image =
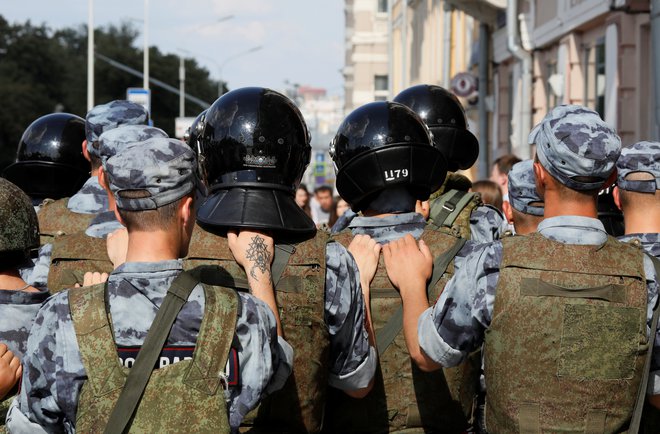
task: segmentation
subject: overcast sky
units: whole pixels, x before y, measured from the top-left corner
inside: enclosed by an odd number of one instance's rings
[[[327,88],[331,94],[342,94],[342,77],[339,71],[343,64],[343,38],[344,32],[343,1],[337,0],[150,0],[150,45],[159,47],[160,51],[177,53],[179,48],[184,49],[210,70],[212,78],[218,79],[218,66],[227,58],[261,44],[264,49],[226,63],[222,75],[231,88],[253,85],[283,89],[285,81]],[[29,19],[34,23],[45,23],[53,29],[87,24],[88,4],[86,0],[1,0],[0,13],[10,22],[23,22]],[[94,0],[95,26],[115,25],[126,19],[142,19],[144,15],[143,0]],[[227,15],[234,15],[233,19],[222,22],[216,22]],[[142,22],[135,22],[136,27],[141,30]],[[142,36],[137,42],[141,47]]]

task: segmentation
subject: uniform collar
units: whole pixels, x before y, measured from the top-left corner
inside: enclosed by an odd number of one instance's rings
[[[550,239],[567,244],[590,245],[599,245],[606,242],[608,236],[601,221],[594,218],[579,216],[558,216],[545,219],[538,225],[537,231],[542,235]]]
[[[397,214],[384,217],[370,217],[358,216],[353,219],[348,228],[363,227],[365,228],[370,227],[384,227],[418,223],[425,224],[424,218],[421,214],[414,212]]]
[[[128,262],[121,265],[112,273],[112,276],[123,277],[128,277],[129,275],[149,273],[156,273],[161,272],[165,273],[172,272],[179,272],[183,270],[183,263],[181,259],[177,259],[175,260],[169,260],[154,262]]]

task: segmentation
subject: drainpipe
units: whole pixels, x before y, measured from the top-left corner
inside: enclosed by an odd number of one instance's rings
[[[444,34],[443,41],[444,42],[443,49],[443,88],[450,89],[451,59],[451,47],[452,25],[452,5],[446,0],[444,2],[444,17],[443,30]]]
[[[651,0],[651,16],[652,38],[653,62],[653,80],[655,91],[655,111],[656,127],[654,132],[655,138],[660,138],[660,0]]]
[[[478,90],[479,140],[479,160],[478,169],[479,179],[488,179],[489,175],[488,171],[489,167],[488,142],[488,115],[486,103],[488,79],[489,53],[489,29],[487,24],[481,22],[479,34],[479,51],[478,81],[479,85]]]
[[[520,26],[518,14],[518,0],[508,0],[507,5],[507,36],[508,48],[512,55],[521,61],[522,70],[521,99],[518,130],[516,135],[518,142],[514,148],[520,158],[525,159],[530,157],[530,149],[527,143],[527,137],[531,130],[531,115],[532,67],[532,55],[522,47],[520,41]]]
[[[388,0],[388,11],[387,9],[388,17],[388,99],[394,99],[394,62],[393,39],[393,30],[394,26],[393,23],[392,8],[393,0]]]
[[[408,76],[407,72],[411,66],[408,63],[408,19],[407,14],[408,8],[408,4],[407,0],[401,0],[402,8],[402,43],[401,82],[401,90],[405,89],[410,86],[408,86]]]

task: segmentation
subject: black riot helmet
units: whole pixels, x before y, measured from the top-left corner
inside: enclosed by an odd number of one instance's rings
[[[201,122],[204,118],[209,109],[206,109],[199,114],[194,120],[191,125],[186,131],[184,135],[184,140],[191,148],[197,152],[199,151],[198,137],[201,132],[203,128],[203,123]]]
[[[284,95],[266,88],[249,87],[234,90],[220,97],[209,109],[202,121],[203,129],[198,138],[200,178],[207,191],[206,196],[198,207],[197,218],[201,225],[218,229],[241,228],[268,230],[281,235],[305,236],[315,234],[315,224],[294,201],[295,191],[310,160],[311,151],[310,135],[302,115],[293,102]]]
[[[31,124],[23,134],[18,147],[16,162],[5,169],[3,176],[18,186],[33,199],[51,198],[56,199],[73,195],[78,191],[89,177],[89,163],[82,154],[82,143],[85,139],[85,121],[81,117],[66,113],[55,113],[40,117]]]
[[[433,134],[434,144],[444,155],[448,164],[448,170],[453,172],[462,169],[469,169],[475,162],[479,153],[479,146],[477,138],[467,129],[467,122],[464,110],[455,95],[441,87],[433,85],[417,85],[404,90],[397,95],[393,101],[401,103],[415,111],[427,125]]]
[[[380,101],[367,104],[358,108],[348,115],[340,126],[330,146],[330,153],[336,166],[337,174],[336,185],[339,193],[351,206],[355,210],[363,210],[377,194],[386,189],[404,186],[416,200],[427,200],[430,194],[441,186],[446,176],[447,164],[441,152],[432,145],[432,138],[428,129],[418,115],[404,105],[393,102]]]

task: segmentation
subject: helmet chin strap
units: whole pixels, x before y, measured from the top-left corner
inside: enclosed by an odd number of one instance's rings
[[[412,196],[406,187],[402,186],[399,186],[382,190],[378,195],[367,207],[367,209],[381,214],[411,212],[415,210],[416,199]]]

